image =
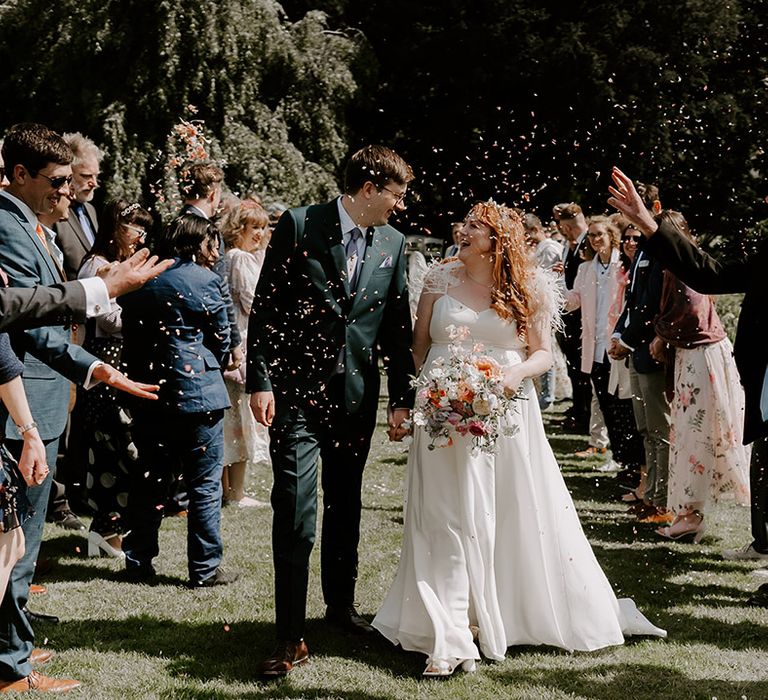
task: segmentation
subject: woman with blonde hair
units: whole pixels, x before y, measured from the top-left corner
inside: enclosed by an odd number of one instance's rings
[[[631,600],[618,601],[591,550],[545,434],[533,380],[551,365],[551,330],[560,306],[556,278],[538,267],[529,252],[519,214],[490,200],[472,207],[462,228],[458,259],[436,267],[429,274],[419,303],[413,348],[415,363],[424,378],[442,377],[456,345],[471,353],[481,345],[485,364],[497,367],[504,384],[504,397],[516,393],[521,397],[501,420],[492,450],[478,450],[471,432],[452,431],[439,448],[418,416],[425,406],[417,399],[413,440],[409,454],[403,544],[396,578],[372,625],[394,644],[427,655],[426,676],[449,676],[459,667],[472,672],[480,652],[491,660],[503,660],[508,646],[545,644],[572,650],[591,650],[624,642],[624,633],[666,635],[643,618]]]
[[[221,228],[226,250],[226,265],[228,272],[228,279],[239,330],[243,339],[242,347],[246,347],[248,323],[255,290],[263,262],[270,234],[268,214],[259,203],[251,199],[246,199],[231,208],[221,223]],[[246,507],[263,506],[267,504],[245,495],[245,480],[248,463],[269,463],[269,438],[267,429],[255,422],[244,388],[246,362],[242,362],[239,369],[224,373],[225,381],[232,407],[225,413],[224,426],[224,462],[223,481],[224,503]]]

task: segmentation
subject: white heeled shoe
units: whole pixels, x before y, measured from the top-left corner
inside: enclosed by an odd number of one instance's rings
[[[114,547],[101,535],[94,531],[89,531],[88,536],[88,557],[94,557],[107,556],[122,560],[126,559],[123,551]]]

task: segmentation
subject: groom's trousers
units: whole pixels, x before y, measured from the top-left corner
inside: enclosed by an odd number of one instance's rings
[[[282,408],[278,398],[276,415],[270,430],[270,451],[274,476],[271,500],[274,513],[272,538],[275,575],[276,634],[279,640],[297,641],[304,637],[309,561],[315,539],[317,506],[318,456],[322,461],[323,517],[321,547],[321,575],[324,600],[328,606],[348,606],[354,603],[358,561],[357,551],[360,528],[362,479],[375,423],[379,387],[377,381],[367,382],[361,410],[351,414],[344,407],[344,375],[336,375],[327,390],[309,406]]]

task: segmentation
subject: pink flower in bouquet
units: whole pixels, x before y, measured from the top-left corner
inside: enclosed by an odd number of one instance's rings
[[[462,420],[463,420],[463,416],[459,413],[453,411],[446,417],[446,422],[455,427],[457,427]]]
[[[475,396],[474,392],[463,379],[458,386],[458,399],[462,402],[471,404]]]
[[[468,430],[473,436],[480,437],[486,434],[486,429],[485,425],[481,422],[477,421],[473,421],[469,423]]]

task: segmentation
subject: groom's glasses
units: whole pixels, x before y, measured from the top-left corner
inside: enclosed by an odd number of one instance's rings
[[[402,193],[398,193],[385,186],[382,186],[382,189],[387,191],[394,196],[396,204],[402,204],[407,194],[407,191]]]

